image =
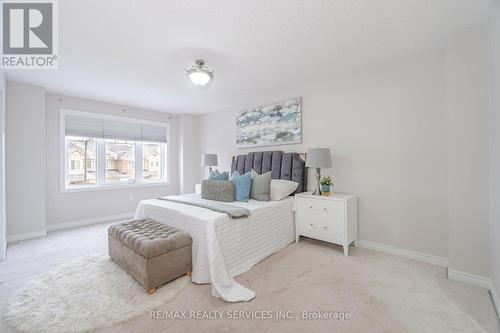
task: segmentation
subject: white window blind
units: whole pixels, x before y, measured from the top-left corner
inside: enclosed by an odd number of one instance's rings
[[[65,135],[70,136],[84,137],[95,138],[103,138],[103,119],[94,118],[88,117],[84,117],[72,115],[67,115],[65,118]]]
[[[141,141],[149,142],[153,142],[166,143],[167,141],[166,129],[165,127],[143,124],[142,125],[142,139]]]
[[[79,112],[78,114],[65,114],[65,136],[71,136],[123,140],[141,142],[152,142],[167,143],[167,131],[166,126],[154,125],[137,120],[138,121],[127,119],[121,120],[117,117],[111,119],[105,118],[101,118],[95,114]]]
[[[141,123],[126,122],[114,120],[104,120],[103,125],[103,137],[106,139],[112,139],[132,141],[142,141],[141,134]]]

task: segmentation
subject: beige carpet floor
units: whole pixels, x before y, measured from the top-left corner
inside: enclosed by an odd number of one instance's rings
[[[210,296],[210,286],[192,284],[171,302],[157,309],[164,318],[166,311],[179,311],[176,316],[181,317],[183,310],[188,318],[192,311],[199,311],[199,315],[208,314],[215,315],[215,311],[223,311],[223,319],[151,318],[151,314],[147,313],[121,325],[98,331],[101,332],[243,332],[428,332],[500,332],[500,328],[488,291],[447,280],[445,269],[427,264],[357,248],[351,249],[349,258],[344,258],[340,247],[308,239],[302,239],[299,244],[294,244],[257,265],[250,271],[239,276],[237,281],[257,292],[257,298],[248,303],[229,304]],[[0,313],[4,312],[7,298],[27,280],[60,264],[86,254],[106,251],[106,230],[108,225],[104,224],[50,233],[48,237],[9,245],[7,261],[0,263]],[[341,312],[350,314],[349,320],[323,319],[301,319],[303,311]],[[236,320],[228,317],[238,315],[257,315],[263,312],[272,319],[250,319]],[[276,319],[276,311],[286,312],[297,319]],[[0,317],[0,332],[14,332],[7,328]]]

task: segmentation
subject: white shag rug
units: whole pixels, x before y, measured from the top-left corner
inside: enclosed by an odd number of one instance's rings
[[[109,258],[107,254],[97,254],[83,257],[55,268],[30,282],[8,301],[4,320],[11,326],[22,332],[84,332],[99,328],[115,325],[159,307],[175,297],[188,285],[189,279],[185,276],[171,282],[159,288],[155,294],[149,295],[144,288]]]

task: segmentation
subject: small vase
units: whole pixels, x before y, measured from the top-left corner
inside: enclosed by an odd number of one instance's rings
[[[322,195],[328,196],[329,194],[330,196],[330,190],[331,186],[329,185],[321,185],[321,189]]]

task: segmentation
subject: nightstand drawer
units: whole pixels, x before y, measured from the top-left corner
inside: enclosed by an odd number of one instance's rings
[[[308,234],[320,234],[332,239],[341,240],[345,239],[345,204],[341,201],[315,199],[301,198],[297,202],[297,214],[298,224],[301,233]]]

